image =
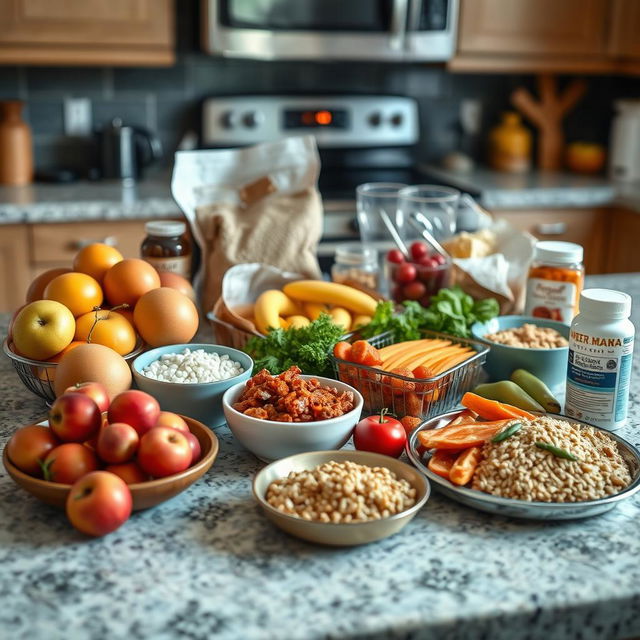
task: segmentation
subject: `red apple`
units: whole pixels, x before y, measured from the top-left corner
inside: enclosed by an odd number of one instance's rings
[[[98,406],[92,398],[84,394],[78,393],[67,393],[58,397],[53,403],[49,412],[49,424],[55,435],[64,442],[83,442],[90,439],[100,429],[102,418]]]
[[[164,477],[178,473],[189,467],[192,459],[192,449],[185,434],[169,427],[156,427],[151,429],[142,436],[139,447],[137,461],[141,468],[154,477]]]
[[[7,454],[12,463],[22,471],[33,476],[42,477],[41,464],[51,450],[57,447],[60,443],[50,428],[40,425],[28,425],[17,430],[7,444]]]
[[[190,432],[184,434],[187,438],[189,442],[191,449],[192,454],[192,458],[189,466],[191,466],[199,460],[201,456],[201,446],[199,441],[195,435]]]
[[[50,451],[43,463],[44,476],[45,480],[63,484],[72,484],[86,474],[99,468],[99,462],[94,452],[80,443],[65,443]]]
[[[176,413],[165,411],[161,411],[157,420],[155,426],[164,426],[171,427],[180,431],[187,433],[189,432],[189,427],[183,418]]]
[[[117,530],[129,517],[132,510],[132,499],[130,490],[124,480],[116,475],[105,471],[95,471],[84,476],[72,486],[66,502],[66,513],[73,526],[81,532],[91,536],[102,536]]]
[[[99,435],[97,443],[96,451],[100,459],[111,464],[115,464],[128,462],[135,455],[139,442],[139,436],[136,430],[131,426],[125,423],[111,423],[102,428]]]
[[[136,462],[128,462],[128,463],[109,465],[105,466],[105,470],[113,473],[123,479],[128,485],[132,484],[136,484],[148,481],[150,479],[149,475],[142,470]]]
[[[158,419],[160,412],[160,407],[156,399],[152,396],[142,391],[136,390],[128,390],[116,396],[112,401],[108,411],[108,420],[110,423],[119,422],[123,422],[132,426],[137,431],[140,436],[144,435],[147,431],[154,427]]]
[[[101,412],[105,412],[108,410],[110,402],[108,390],[106,388],[101,382],[83,382],[69,387],[63,391],[66,393],[82,393],[92,398],[98,406]]]

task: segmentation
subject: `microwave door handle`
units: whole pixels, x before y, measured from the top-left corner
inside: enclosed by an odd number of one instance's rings
[[[413,34],[419,30],[420,22],[423,10],[423,0],[411,0],[408,27],[409,34]]]
[[[389,45],[392,50],[400,51],[404,49],[405,45],[407,19],[409,0],[393,0],[390,31],[390,38]]]

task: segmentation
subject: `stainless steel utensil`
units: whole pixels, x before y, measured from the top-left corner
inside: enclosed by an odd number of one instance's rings
[[[419,443],[417,436],[420,431],[441,428],[446,425],[464,410],[460,409],[433,418],[425,422],[413,431],[406,445],[406,452],[411,461],[434,485],[437,491],[450,498],[467,506],[496,515],[538,520],[565,520],[583,518],[601,514],[611,509],[619,502],[629,498],[640,490],[640,452],[631,444],[613,432],[607,432],[618,444],[621,454],[631,469],[632,480],[630,485],[617,494],[594,500],[570,503],[526,501],[500,497],[480,491],[454,485],[448,480],[432,472],[426,465],[422,455],[416,450]],[[594,426],[565,416],[560,416],[564,421],[586,426]]]
[[[410,258],[408,249],[406,245],[398,233],[393,223],[387,213],[387,212],[380,208],[379,214],[389,233],[392,237],[397,246],[403,254],[408,260],[409,256]]]
[[[420,233],[423,237],[431,246],[435,250],[442,255],[445,259],[450,260],[450,256],[441,244],[434,237],[429,230],[430,223],[426,217],[421,212],[412,212],[408,219],[413,228]]]

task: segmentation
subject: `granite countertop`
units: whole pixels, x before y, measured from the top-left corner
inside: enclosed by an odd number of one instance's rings
[[[226,426],[217,430],[221,451],[212,469],[187,491],[157,508],[135,514],[121,529],[101,539],[89,540],[70,527],[63,513],[41,503],[17,487],[2,469],[0,484],[0,637],[14,640],[38,638],[56,639],[183,638],[202,640],[214,637],[235,639],[374,638],[460,640],[578,639],[599,640],[640,636],[640,494],[601,516],[576,522],[526,522],[488,515],[464,507],[435,494],[405,530],[384,541],[350,549],[322,548],[287,536],[265,519],[251,500],[251,479],[262,464],[234,441]],[[22,386],[6,357],[0,360],[0,441],[4,445],[16,427],[44,417],[44,404]],[[623,289],[635,296],[634,322],[640,324],[640,275],[590,276],[587,285]],[[631,421],[621,434],[640,446],[640,353],[636,350],[631,390]],[[8,314],[0,315],[0,335],[6,332]]]

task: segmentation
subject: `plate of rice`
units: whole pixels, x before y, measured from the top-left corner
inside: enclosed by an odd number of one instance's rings
[[[479,460],[468,483],[460,487],[428,467],[433,450],[426,450],[421,444],[420,432],[444,428],[461,415],[464,410],[457,410],[430,419],[412,432],[407,444],[407,454],[414,465],[432,481],[439,492],[463,504],[486,512],[512,517],[545,520],[562,520],[588,517],[604,513],[640,490],[640,453],[637,448],[616,434],[562,415],[538,414],[531,420],[516,419],[507,437],[487,440],[480,448]],[[511,424],[503,428],[505,436]]]

